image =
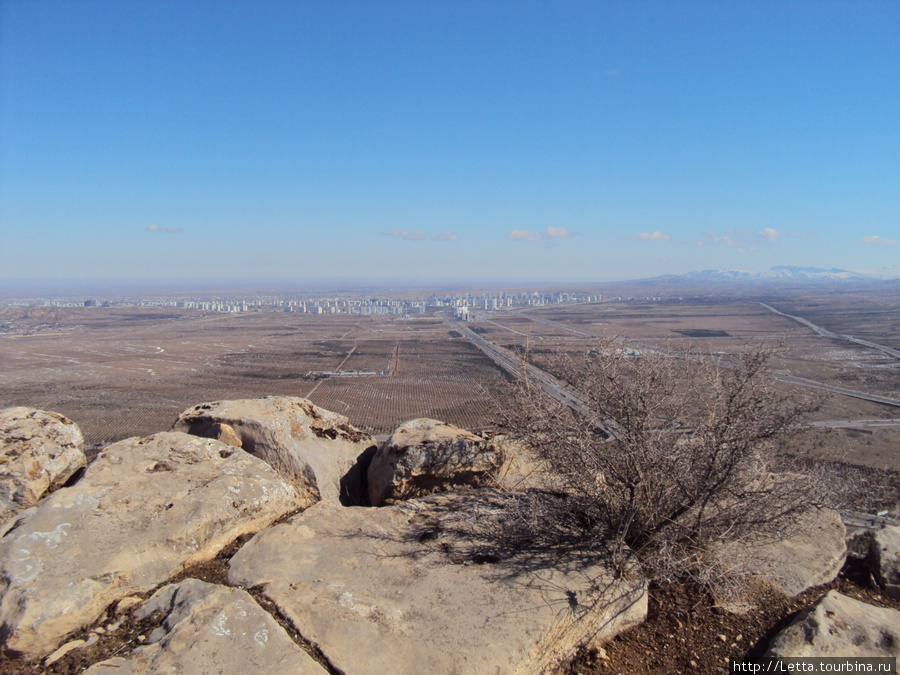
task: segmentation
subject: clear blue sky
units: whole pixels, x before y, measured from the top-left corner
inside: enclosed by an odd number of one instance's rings
[[[275,1],[0,0],[0,279],[80,277],[429,277],[609,280],[713,268],[757,270],[783,264],[873,270],[900,263],[900,1],[657,2]]]

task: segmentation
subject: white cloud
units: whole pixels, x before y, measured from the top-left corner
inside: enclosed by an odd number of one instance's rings
[[[628,238],[643,241],[647,241],[651,242],[658,241],[670,241],[670,236],[659,231],[655,231],[651,233],[639,233],[635,235],[632,235]]]
[[[759,236],[766,239],[770,242],[775,242],[779,237],[779,233],[773,228],[767,226],[759,235]]]
[[[562,227],[548,226],[546,232],[546,236],[550,238],[564,238],[573,236],[573,233],[569,232],[566,227]]]
[[[183,228],[177,227],[167,227],[165,230],[166,233],[172,233],[174,234],[183,232]]]
[[[533,232],[528,230],[514,230],[507,235],[511,240],[534,242],[543,240],[543,235],[537,232]]]
[[[160,229],[158,225],[154,224],[151,224],[147,226],[146,230],[148,231],[155,232],[160,231]]]
[[[434,240],[439,241],[458,241],[458,235],[450,230],[446,230],[434,236]]]
[[[855,243],[879,245],[897,245],[900,241],[875,235],[867,236],[857,239]]]
[[[391,236],[410,241],[427,239],[427,234],[423,231],[419,231],[411,232],[407,230],[400,231],[396,230],[393,230],[385,234]]]

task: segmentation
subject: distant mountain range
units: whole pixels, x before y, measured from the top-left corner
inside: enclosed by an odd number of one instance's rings
[[[659,282],[679,282],[704,281],[708,282],[725,281],[756,281],[760,282],[795,281],[873,281],[896,279],[900,276],[900,268],[885,268],[876,273],[865,273],[836,268],[829,269],[812,267],[782,266],[773,266],[766,271],[755,272],[736,270],[708,270],[691,272],[680,275],[666,275],[647,280]]]

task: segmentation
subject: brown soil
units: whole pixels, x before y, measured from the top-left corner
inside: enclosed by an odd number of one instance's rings
[[[716,607],[709,596],[696,587],[669,584],[650,587],[647,620],[641,625],[617,637],[602,649],[582,653],[569,665],[566,673],[588,675],[650,675],[687,673],[696,674],[718,674],[731,672],[730,661],[751,661],[763,655],[771,638],[792,621],[801,611],[815,602],[831,589],[872,605],[900,609],[900,601],[884,596],[871,580],[869,573],[859,562],[847,563],[837,579],[828,584],[812,588],[794,598],[788,598],[773,589],[757,587],[754,599],[756,609],[741,615],[727,613]]]

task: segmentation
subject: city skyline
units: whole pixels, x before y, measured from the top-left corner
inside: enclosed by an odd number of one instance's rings
[[[891,2],[633,3],[192,2],[129,3],[89,2],[2,3],[0,17],[0,279],[299,278],[611,281],[711,269],[763,270],[779,264],[871,271],[896,268],[900,246],[900,68],[900,5]]]

